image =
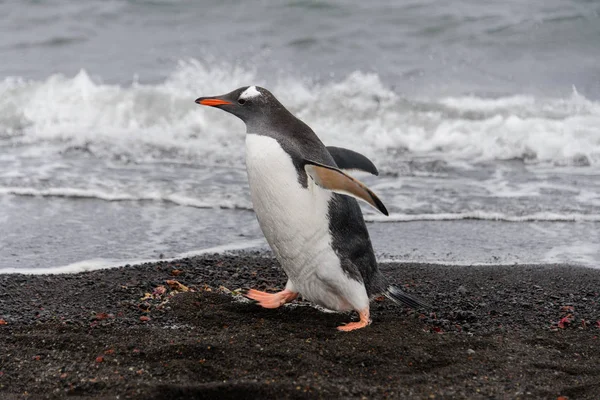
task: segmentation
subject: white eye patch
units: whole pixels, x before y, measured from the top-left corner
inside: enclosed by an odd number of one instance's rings
[[[240,95],[239,99],[247,99],[256,97],[261,95],[261,93],[257,90],[256,86],[250,86]]]

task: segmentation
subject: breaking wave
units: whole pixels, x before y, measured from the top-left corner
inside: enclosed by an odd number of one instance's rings
[[[327,144],[358,148],[368,155],[378,155],[379,159],[396,157],[399,152],[430,155],[445,159],[476,161],[499,160],[519,158],[532,162],[585,165],[599,164],[600,157],[600,103],[586,99],[575,90],[565,99],[536,98],[531,96],[488,98],[471,96],[430,99],[407,99],[385,86],[376,74],[355,72],[336,82],[318,83],[296,78],[281,78],[269,87],[291,111],[307,122]],[[9,77],[0,82],[0,145],[27,145],[60,144],[62,149],[84,149],[101,158],[124,154],[136,159],[164,157],[202,159],[238,164],[242,161],[244,130],[242,122],[222,112],[199,107],[193,102],[197,96],[225,93],[237,87],[252,84],[264,85],[252,70],[225,64],[208,66],[197,60],[181,62],[178,67],[163,83],[145,84],[134,81],[128,85],[107,84],[83,70],[73,77],[54,75],[41,82]]]

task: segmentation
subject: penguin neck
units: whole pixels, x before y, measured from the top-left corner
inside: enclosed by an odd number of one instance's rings
[[[297,118],[284,107],[281,106],[250,119],[244,120],[248,134],[256,134],[274,137],[295,136],[301,133],[308,133],[308,135],[315,135],[307,125]]]

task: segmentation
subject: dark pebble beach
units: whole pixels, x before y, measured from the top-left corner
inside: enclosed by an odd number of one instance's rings
[[[598,399],[600,394],[600,270],[566,265],[463,266],[392,263],[381,264],[382,271],[395,283],[434,306],[431,311],[409,310],[380,297],[372,301],[371,312],[373,323],[367,328],[347,333],[336,331],[337,326],[356,319],[356,314],[323,312],[302,301],[274,310],[264,310],[239,295],[247,288],[275,291],[284,287],[286,278],[275,260],[264,253],[241,253],[233,255],[207,255],[186,259],[64,275],[0,275],[0,399],[90,398],[128,399],[359,398],[467,398]]]

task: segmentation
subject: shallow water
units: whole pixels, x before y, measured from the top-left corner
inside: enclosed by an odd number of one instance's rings
[[[478,234],[491,239],[496,231],[504,233],[493,255],[503,262],[575,262],[595,266],[600,264],[600,96],[600,77],[596,63],[600,56],[600,5],[590,1],[505,2],[493,5],[470,1],[384,2],[286,2],[104,1],[11,1],[1,4],[0,22],[0,217],[0,267],[20,270],[65,265],[91,259],[122,260],[155,258],[163,252],[173,255],[237,242],[236,228],[253,241],[261,237],[252,215],[244,167],[243,124],[232,116],[193,104],[197,96],[224,93],[242,85],[265,85],[329,145],[343,145],[368,155],[382,171],[379,177],[361,176],[380,196],[392,214],[389,219],[365,209],[378,252],[415,260],[472,263],[491,263],[492,256],[470,244]],[[439,245],[433,249],[414,229],[435,232]],[[385,238],[404,234],[412,239],[396,242]],[[453,257],[442,256],[452,246]]]

